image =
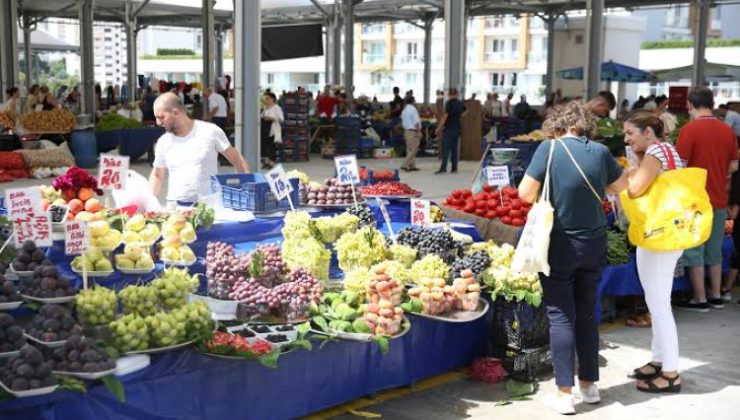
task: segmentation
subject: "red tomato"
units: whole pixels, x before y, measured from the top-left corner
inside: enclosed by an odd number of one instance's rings
[[[512,209],[519,209],[522,207],[522,203],[520,199],[514,199],[511,201],[511,205]]]
[[[515,217],[511,220],[511,224],[514,226],[524,226],[525,224],[525,219],[517,217]]]
[[[454,199],[458,199],[463,196],[461,190],[453,190],[452,193],[452,197],[456,198]]]
[[[472,192],[469,190],[461,190],[462,196],[465,198],[472,196]]]
[[[494,210],[488,210],[485,216],[486,218],[491,219],[495,219],[497,216],[497,212]]]
[[[519,218],[523,216],[523,214],[522,210],[511,208],[513,209],[509,212],[509,216],[513,218]]]
[[[505,211],[503,207],[498,207],[495,209],[498,217],[507,216],[508,214],[509,213]]]
[[[492,187],[490,185],[486,184],[485,186],[484,184],[483,190],[486,192],[490,192],[492,191]]]
[[[475,204],[472,202],[468,202],[463,206],[462,210],[467,213],[473,213],[475,210]]]
[[[481,209],[486,210],[488,209],[487,202],[482,200],[478,201],[476,201],[476,209]]]
[[[512,224],[512,218],[508,216],[504,216],[500,218],[500,220],[501,222],[508,225]]]
[[[485,216],[487,212],[485,209],[481,208],[476,208],[474,212],[476,216],[484,217]]]
[[[506,216],[507,216],[512,209],[510,205],[506,204],[502,207],[502,208]]]
[[[497,207],[498,205],[498,200],[493,199],[489,199],[487,202],[488,209],[493,209]]]

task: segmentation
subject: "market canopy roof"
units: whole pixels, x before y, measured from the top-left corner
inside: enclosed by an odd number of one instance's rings
[[[37,29],[31,32],[31,49],[39,51],[50,51],[71,52],[75,52],[79,51],[79,45],[68,44],[64,41],[49,34],[39,29]],[[24,42],[23,32],[19,27],[18,32],[18,44],[19,50],[23,50]]]
[[[611,61],[609,61],[601,64],[601,81],[633,82],[637,83],[653,81],[652,73]],[[584,67],[577,67],[558,71],[557,74],[560,78],[574,80],[579,80],[583,79]]]
[[[729,81],[740,80],[740,66],[717,63],[705,62],[704,70],[705,74],[705,78],[709,81]],[[661,82],[682,80],[691,79],[694,65],[652,71],[652,73],[657,81]]]

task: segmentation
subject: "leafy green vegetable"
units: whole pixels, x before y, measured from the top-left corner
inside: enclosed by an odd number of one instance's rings
[[[610,230],[607,233],[607,260],[608,264],[613,266],[627,264],[630,260],[630,252],[628,244],[627,233],[611,230]]]
[[[135,119],[127,118],[116,113],[109,113],[101,118],[96,125],[96,131],[101,132],[110,131],[120,129],[129,129],[144,128],[143,124]]]

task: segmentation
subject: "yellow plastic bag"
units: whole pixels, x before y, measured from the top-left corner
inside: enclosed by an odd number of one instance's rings
[[[634,199],[629,197],[627,191],[623,191],[620,196],[624,211],[630,222],[628,236],[633,245],[654,251],[672,251],[689,249],[702,244],[708,240],[711,233],[713,217],[713,209],[706,191],[707,170],[699,168],[688,168],[668,171],[658,175],[644,195]]]

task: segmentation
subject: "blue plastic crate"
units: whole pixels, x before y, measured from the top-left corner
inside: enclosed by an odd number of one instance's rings
[[[393,181],[400,182],[400,173],[398,169],[394,169],[394,175],[392,179],[388,179],[378,180],[374,179],[374,172],[376,171],[370,170],[368,172],[368,176],[364,181],[363,179],[362,185],[373,185],[380,182],[384,182]]]
[[[375,141],[373,138],[367,137],[362,137],[360,143],[360,147],[363,148],[372,148],[376,146]]]
[[[260,213],[289,210],[290,206],[287,198],[278,201],[271,191],[268,183],[262,174],[256,173],[254,174],[225,174],[212,176],[212,182],[221,186],[223,202],[224,207],[239,210],[243,210]],[[293,178],[289,180],[293,188],[291,196],[294,206],[299,204],[299,182],[297,178]]]

